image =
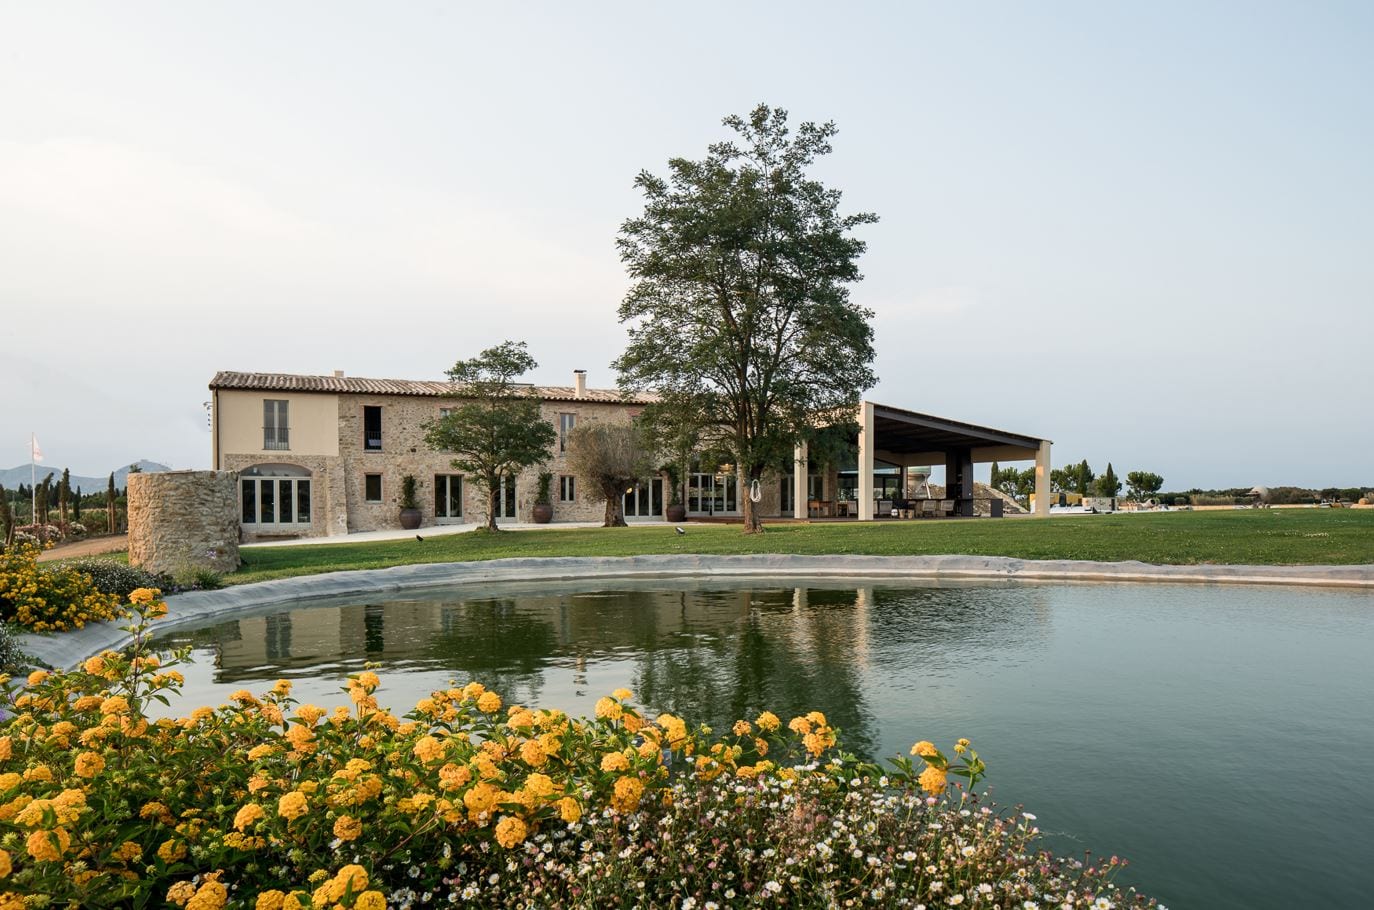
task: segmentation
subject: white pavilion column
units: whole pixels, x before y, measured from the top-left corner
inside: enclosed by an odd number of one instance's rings
[[[794,448],[794,488],[793,492],[794,510],[794,519],[803,520],[809,518],[808,503],[808,474],[809,452],[807,443],[801,443]]]
[[[871,402],[862,401],[859,408],[858,465],[858,500],[857,507],[859,521],[872,521],[874,517],[873,481],[875,440],[874,435],[874,407]]]
[[[1034,514],[1041,517],[1049,515],[1050,508],[1051,486],[1051,441],[1043,440],[1040,444],[1036,459],[1035,472],[1035,495]]]

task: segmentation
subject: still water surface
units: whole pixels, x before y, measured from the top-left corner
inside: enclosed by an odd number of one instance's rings
[[[1374,827],[1374,596],[1321,590],[1157,585],[948,585],[671,582],[596,589],[578,586],[511,588],[374,603],[284,609],[166,635],[158,645],[194,645],[182,709],[221,702],[236,688],[265,688],[280,677],[294,678],[297,698],[331,706],[346,702],[339,686],[368,660],[382,663],[382,702],[401,710],[452,680],[480,680],[510,701],[590,715],[594,699],[624,685],[643,705],[723,727],[768,707],[784,717],[818,708],[838,727],[848,748],[875,756],[902,755],[917,738],[946,744],[967,735],[989,763],[992,797],[1033,811],[1057,851],[1120,855],[1132,861],[1124,878],[1174,908],[1370,907]]]

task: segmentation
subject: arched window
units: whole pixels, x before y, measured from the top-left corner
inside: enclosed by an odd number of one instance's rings
[[[291,530],[310,525],[312,520],[311,503],[311,472],[297,465],[278,463],[266,463],[252,466],[240,472],[241,523],[258,530],[275,529]]]

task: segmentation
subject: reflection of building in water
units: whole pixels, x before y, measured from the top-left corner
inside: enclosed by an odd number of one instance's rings
[[[245,618],[222,627],[216,641],[221,681],[264,678],[263,668],[270,667],[279,671],[320,666],[321,662],[410,659],[428,653],[434,637],[442,631],[442,613],[426,602],[397,602],[384,605],[360,605],[344,607],[303,607],[284,613]]]

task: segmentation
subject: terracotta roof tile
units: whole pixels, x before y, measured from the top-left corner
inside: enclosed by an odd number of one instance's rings
[[[210,389],[346,394],[365,394],[437,397],[449,395],[453,386],[447,381],[430,381],[267,373],[252,373],[219,371],[210,382]],[[573,386],[531,386],[531,393],[546,400],[646,404],[657,400],[655,395],[643,394],[624,397],[615,389],[587,389],[582,397],[577,397]]]

